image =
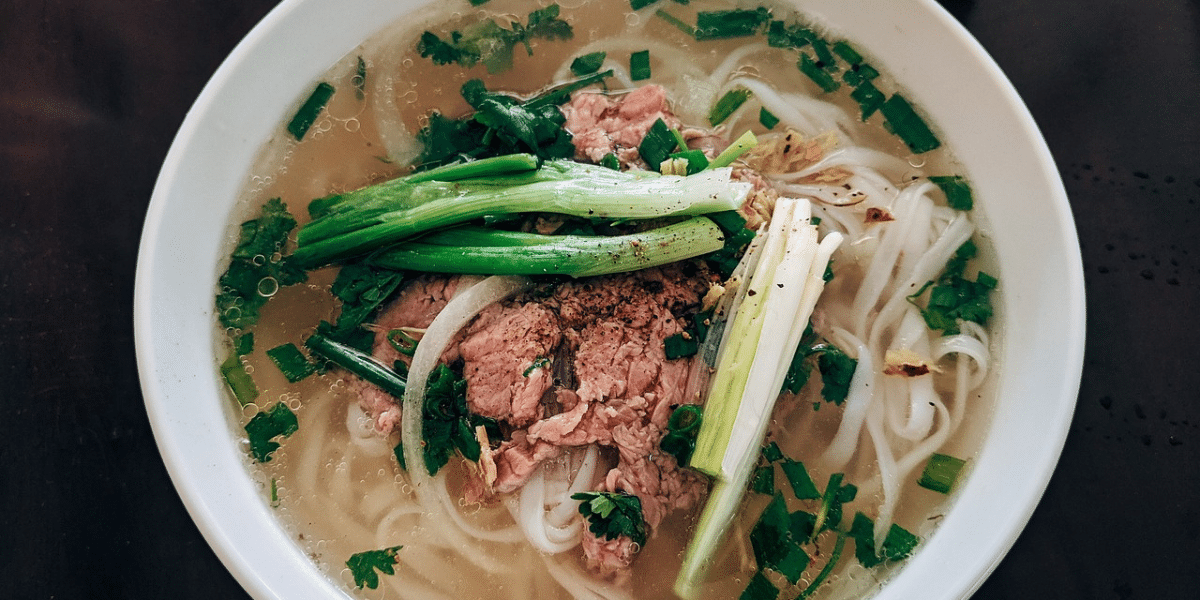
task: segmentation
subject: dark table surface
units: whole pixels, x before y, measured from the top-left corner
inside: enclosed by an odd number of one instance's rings
[[[22,0],[0,4],[0,582],[0,598],[245,598],[190,520],[157,453],[140,395],[132,335],[132,293],[139,234],[158,168],[189,105],[232,46],[273,6],[272,0]],[[1200,196],[1200,4],[1195,0],[946,0],[944,4],[979,39],[1012,80],[1044,132],[1070,196],[1083,254],[1088,299],[1086,362],[1077,409],[1059,467],[1029,525],[976,598],[1155,599],[1198,597],[1200,570],[1194,563],[1200,539],[1200,353],[1195,338],[1200,296],[1200,231],[1194,221]]]

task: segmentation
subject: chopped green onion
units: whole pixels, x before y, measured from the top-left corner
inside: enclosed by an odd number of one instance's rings
[[[751,131],[747,130],[736,140],[709,163],[709,168],[715,169],[727,166],[731,164],[743,154],[757,145],[757,138]]]
[[[716,103],[710,111],[708,118],[710,125],[715,127],[726,120],[730,116],[743,104],[752,96],[752,92],[744,88],[738,88],[729,91]]]
[[[930,151],[939,147],[940,142],[924,121],[915,111],[911,104],[901,94],[897,93],[891,96],[880,108],[890,129],[907,145],[912,152],[919,154]]]
[[[615,153],[610,152],[601,159],[599,164],[604,167],[614,170],[620,170],[620,163],[618,158]]]
[[[651,72],[649,50],[643,50],[641,51],[633,52],[630,57],[630,76],[633,81],[645,80],[651,78]]]
[[[863,81],[851,92],[850,96],[859,103],[861,111],[861,120],[865,122],[868,118],[883,106],[886,100],[886,95],[872,84],[870,81]]]
[[[955,210],[968,211],[973,208],[973,196],[971,188],[963,177],[955,175],[956,176],[930,176],[929,180],[939,186],[945,194],[949,206]]]
[[[240,406],[246,406],[252,403],[259,395],[259,390],[237,354],[231,354],[220,366],[220,372],[233,393]]]
[[[843,41],[838,41],[833,44],[832,51],[845,60],[849,65],[857,65],[863,61],[863,57],[847,42]]]
[[[689,36],[696,37],[696,29],[692,26],[686,23],[662,9],[658,9],[655,14],[657,16]]]
[[[289,382],[295,383],[313,374],[316,370],[316,366],[309,361],[293,343],[287,343],[265,351],[267,355],[283,374]]]
[[[399,353],[410,357],[414,355],[419,342],[402,329],[393,329],[388,332],[386,338],[390,345]]]
[[[253,351],[254,345],[254,333],[250,331],[239,336],[234,340],[233,345],[235,354],[242,356],[249,354]]]
[[[406,382],[394,371],[381,364],[370,355],[354,348],[333,341],[318,333],[315,333],[305,341],[305,346],[321,357],[334,363],[397,398],[403,398]]]
[[[831,74],[820,66],[807,53],[801,53],[798,65],[799,69],[819,86],[825,92],[833,92],[841,86],[832,76]]]
[[[773,129],[781,120],[764,107],[760,108],[759,121],[767,130]]]
[[[318,115],[333,95],[335,90],[333,86],[325,82],[320,82],[309,97],[296,113],[287,126],[287,130],[297,141],[301,140],[309,129],[315,122]]]
[[[355,88],[356,99],[362,101],[365,97],[366,71],[366,64],[363,58],[360,55],[357,59],[356,73],[352,78],[352,82]]]
[[[929,457],[921,477],[918,481],[918,485],[943,494],[948,494],[954,486],[965,463],[962,459],[947,455],[935,453]]]
[[[695,39],[699,41],[751,36],[759,32],[770,19],[770,13],[767,9],[760,7],[756,9],[741,9],[714,11],[702,11],[697,14],[697,23],[694,35]]]
[[[879,73],[876,69],[865,63],[860,63],[851,66],[843,72],[843,80],[848,84],[855,87],[859,86],[878,77]]]
[[[630,6],[632,10],[636,11],[646,7],[658,1],[659,0],[630,0]]]
[[[661,118],[656,120],[646,134],[639,146],[639,154],[651,171],[658,171],[662,162],[668,158],[678,145],[678,141],[667,124]]]
[[[709,162],[703,151],[696,149],[670,154],[670,158],[675,159],[684,159],[688,161],[686,175],[692,175],[704,171],[709,166]]]
[[[606,52],[601,51],[588,54],[575,58],[570,65],[570,70],[577,76],[582,76],[594,73],[602,66],[606,56]]]

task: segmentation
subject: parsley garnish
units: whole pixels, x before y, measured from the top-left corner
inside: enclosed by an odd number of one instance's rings
[[[640,546],[644,546],[647,538],[647,530],[642,511],[641,500],[636,496],[622,493],[604,492],[581,492],[571,495],[572,499],[581,501],[579,512],[590,523],[589,530],[598,538],[612,540],[622,536],[627,536]]]
[[[290,267],[286,259],[277,259],[296,221],[278,197],[265,202],[258,218],[241,223],[239,243],[232,253],[229,267],[219,280],[221,291],[216,297],[217,314],[223,327],[245,328],[257,323],[260,309],[280,286],[292,285],[306,280],[306,274],[301,270]]]
[[[257,462],[267,462],[271,460],[271,454],[281,446],[272,439],[281,436],[285,438],[298,431],[298,422],[294,413],[281,400],[266,411],[257,413],[245,426],[249,441],[250,451]]]
[[[817,535],[828,530],[835,538],[833,549],[829,552],[822,568],[796,598],[800,600],[812,596],[828,578],[841,558],[846,539],[856,540],[856,555],[863,566],[872,567],[884,561],[901,560],[909,555],[919,539],[899,526],[893,525],[879,555],[874,553],[873,523],[859,512],[849,529],[841,529],[843,504],[853,501],[857,494],[856,486],[843,483],[844,476],[840,473],[832,474],[823,493],[815,487],[804,465],[785,456],[773,441],[763,447],[760,464],[750,485],[755,492],[773,495],[748,536],[758,569],[740,597],[758,600],[775,600],[781,591],[771,583],[765,571],[774,571],[793,585],[797,584],[811,561],[805,547],[816,543]],[[815,512],[800,510],[789,512],[784,493],[768,488],[774,482],[774,463],[779,463],[786,474],[795,499],[802,501],[820,500]]]
[[[468,28],[464,31],[452,31],[447,41],[429,31],[425,31],[418,42],[417,49],[421,56],[429,58],[437,65],[456,64],[469,68],[481,62],[489,73],[499,73],[512,68],[513,48],[518,44],[524,45],[528,54],[532,55],[531,40],[539,38],[549,40],[564,40],[573,38],[573,30],[569,23],[559,18],[560,8],[556,3],[530,13],[524,26],[520,21],[512,23],[510,30],[493,21],[486,21]]]
[[[898,561],[909,557],[919,542],[919,538],[896,524],[892,524],[885,537],[880,551],[876,553],[874,535],[874,521],[860,512],[855,515],[848,535],[855,540],[855,556],[863,566],[869,568],[874,567],[886,561]]]
[[[394,575],[394,566],[397,561],[397,552],[404,546],[395,546],[388,548],[367,551],[354,554],[345,563],[350,570],[356,585],[360,589],[364,587],[375,589],[379,583],[379,578],[376,570],[388,575]]]

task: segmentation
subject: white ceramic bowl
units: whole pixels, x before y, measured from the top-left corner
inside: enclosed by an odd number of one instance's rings
[[[939,529],[886,587],[879,598],[961,599],[974,592],[1011,546],[1036,506],[1058,459],[1074,407],[1082,364],[1084,328],[1083,279],[1077,239],[1065,194],[1050,154],[1020,98],[979,44],[933,0],[794,0],[794,4],[865,48],[931,118],[970,175],[1003,275],[998,302],[1006,319],[995,418],[972,471]],[[320,573],[280,525],[247,472],[238,442],[238,430],[215,369],[213,292],[231,210],[257,153],[289,110],[325,70],[375,32],[423,5],[426,0],[286,0],[266,17],[234,50],[196,100],[170,150],[153,193],[140,250],[135,295],[136,345],[146,405],[164,461],[190,513],[220,558],[251,595],[257,598],[340,598],[346,593]]]

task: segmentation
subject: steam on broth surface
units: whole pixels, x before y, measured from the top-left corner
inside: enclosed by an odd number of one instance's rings
[[[943,147],[915,154],[874,115],[864,121],[848,82],[830,94],[797,68],[798,48],[771,45],[764,24],[751,36],[699,41],[656,14],[656,9],[693,24],[697,12],[733,9],[715,2],[668,3],[634,12],[625,4],[589,0],[562,8],[558,16],[574,28],[571,39],[536,37],[514,45],[511,68],[492,73],[483,65],[436,64],[416,50],[423,31],[448,39],[483,22],[524,23],[534,7],[518,1],[492,0],[479,8],[461,2],[419,24],[397,24],[364,43],[323,76],[336,91],[299,143],[281,127],[263,151],[242,197],[238,222],[255,217],[266,200],[280,197],[304,227],[309,201],[395,179],[409,172],[424,150],[417,136],[435,112],[454,119],[473,112],[460,90],[470,79],[481,79],[486,90],[526,97],[574,77],[569,66],[575,58],[601,51],[613,76],[576,94],[606,91],[615,100],[647,84],[662,86],[685,137],[712,157],[746,130],[758,135],[758,145],[739,159],[735,172],[756,185],[742,212],[751,220],[769,217],[776,195],[801,199],[810,208],[821,237],[845,236],[832,258],[832,274],[813,314],[813,366],[829,344],[858,361],[842,402],[824,400],[818,369],[797,393],[783,393],[770,418],[767,441],[776,443],[788,463],[799,461],[820,491],[836,472],[858,488],[838,523],[803,546],[813,561],[794,582],[774,568],[762,575],[786,597],[861,597],[878,585],[901,560],[868,569],[854,558],[858,544],[848,533],[857,511],[870,518],[878,547],[894,523],[923,539],[932,533],[948,497],[916,484],[932,452],[970,460],[991,411],[986,385],[992,343],[982,324],[951,318],[950,333],[928,329],[924,282],[938,280],[963,243],[975,236],[987,265],[987,246],[965,212],[951,209],[937,177],[952,187],[961,171]],[[472,489],[482,468],[456,453],[436,477],[414,477],[398,464],[401,426],[383,427],[375,388],[338,367],[290,383],[265,350],[304,342],[321,320],[337,324],[342,303],[331,293],[338,266],[309,270],[306,282],[269,289],[256,324],[227,327],[218,337],[218,356],[240,359],[260,394],[241,408],[241,425],[283,403],[298,419],[295,434],[273,438],[281,446],[253,469],[279,516],[319,567],[354,594],[370,597],[439,598],[670,597],[705,504],[703,496],[666,511],[627,566],[611,569],[590,565],[575,542],[565,551],[545,551],[557,541],[529,542],[528,489],[482,496]],[[527,480],[544,486],[546,530],[577,541],[589,526],[566,493],[603,486],[605,470],[619,466],[615,442],[565,444]],[[755,532],[774,495],[749,491],[697,591],[704,598],[740,597],[762,568]],[[395,575],[376,572],[378,588],[364,583],[345,563],[356,553],[393,549]],[[783,469],[761,461],[774,474],[776,490],[790,511],[819,511],[820,501],[796,499]],[[731,90],[750,90],[749,98],[715,128],[708,121],[711,108]],[[505,304],[538,302],[573,284],[540,279]],[[632,81],[629,57],[649,49],[651,78]],[[395,329],[372,325],[378,355],[398,359],[381,344]],[[388,298],[435,280],[413,273]],[[805,24],[804,17],[774,7],[770,20]],[[507,442],[514,431],[526,431],[512,415],[497,432]],[[254,349],[240,357],[232,349],[252,330]],[[281,253],[261,259],[279,265],[297,239],[295,231]],[[646,168],[636,152],[626,152],[624,169]],[[897,88],[884,77],[873,84],[887,97]],[[675,458],[652,457],[665,473],[672,473]],[[543,215],[523,228],[562,225]],[[701,310],[697,301],[674,316],[681,320]],[[820,573],[833,554],[841,558],[830,573]],[[716,270],[703,270],[713,283],[725,280]],[[369,323],[388,319],[386,305]],[[768,129],[764,111],[781,121]],[[570,411],[566,404],[540,411]]]

